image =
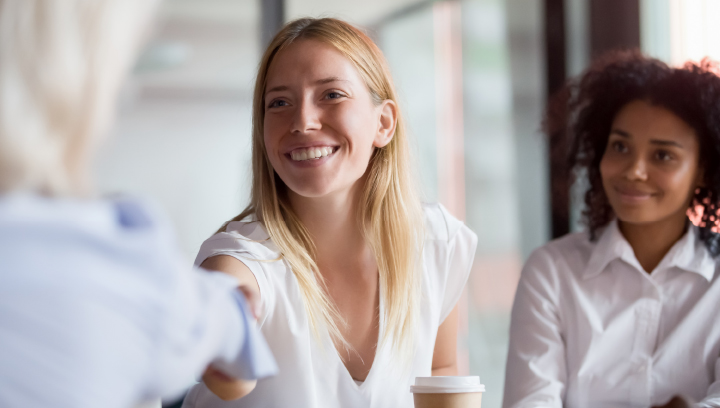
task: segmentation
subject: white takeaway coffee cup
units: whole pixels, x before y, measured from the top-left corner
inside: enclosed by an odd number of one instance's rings
[[[415,384],[410,387],[410,392],[414,394],[414,400],[415,408],[480,408],[481,404],[482,394],[485,390],[485,386],[481,384],[478,376],[436,376],[434,377],[415,377]]]

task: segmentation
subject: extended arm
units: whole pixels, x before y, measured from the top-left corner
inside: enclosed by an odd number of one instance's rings
[[[254,312],[256,318],[260,312],[259,308],[260,298],[259,286],[254,276],[248,267],[240,261],[230,256],[222,255],[209,258],[202,263],[201,267],[205,269],[222,272],[234,277],[238,280],[238,286],[245,294]],[[244,380],[233,378],[210,366],[203,375],[202,380],[209,389],[220,398],[226,401],[239,399],[247,395],[255,388],[256,380]]]

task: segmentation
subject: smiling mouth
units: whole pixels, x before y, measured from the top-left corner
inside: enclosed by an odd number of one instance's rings
[[[324,147],[315,147],[296,149],[287,154],[293,161],[299,161],[318,160],[324,157],[329,156],[335,153],[339,147],[322,146]]]
[[[617,188],[615,188],[616,193],[618,193],[622,199],[635,202],[645,200],[650,198],[655,194],[647,192],[633,191],[624,190]]]

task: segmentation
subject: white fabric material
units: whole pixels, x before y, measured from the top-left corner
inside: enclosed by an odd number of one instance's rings
[[[665,403],[675,394],[683,394],[701,402],[699,406],[720,406],[720,284],[717,264],[698,237],[697,227],[690,226],[687,233],[674,245],[651,274],[644,272],[614,221],[602,233],[597,242],[590,242],[586,233],[573,234],[551,242],[533,253],[524,267],[513,307],[504,401],[505,408],[536,407],[647,407]]]
[[[189,386],[212,359],[223,359],[238,373],[272,374],[275,367],[265,345],[248,317],[242,297],[236,289],[237,281],[223,274],[193,271],[172,244],[172,235],[159,217],[145,205],[131,200],[89,201],[50,199],[29,195],[0,196],[0,408],[50,407],[59,408],[126,408],[157,397],[176,397]],[[258,358],[247,359],[248,350],[259,349]]]
[[[424,245],[420,320],[415,337],[417,352],[408,370],[401,372],[387,345],[378,350],[368,378],[360,386],[354,382],[341,360],[326,331],[322,332],[322,344],[318,344],[311,333],[296,278],[284,261],[257,261],[278,259],[279,255],[262,226],[256,222],[233,222],[228,225],[226,231],[213,236],[203,244],[195,263],[200,264],[209,257],[217,255],[230,255],[245,263],[257,278],[266,315],[261,319],[261,328],[279,365],[279,376],[258,381],[256,389],[246,397],[236,401],[225,402],[216,397],[202,383],[195,386],[185,399],[185,408],[251,407],[336,408],[412,408],[413,402],[409,388],[415,376],[430,376],[434,344],[439,326],[455,306],[467,281],[475,251],[477,238],[464,224],[453,217],[440,205],[429,205],[424,207],[427,235]]]

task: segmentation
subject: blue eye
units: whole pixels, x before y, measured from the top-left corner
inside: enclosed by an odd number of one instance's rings
[[[329,99],[338,99],[343,97],[344,95],[338,92],[331,92],[326,95],[326,97]]]
[[[279,107],[287,106],[288,104],[286,101],[282,100],[273,100],[268,106],[268,108],[272,108]]]

